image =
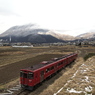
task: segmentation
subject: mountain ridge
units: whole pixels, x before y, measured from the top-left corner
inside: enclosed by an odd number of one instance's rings
[[[53,36],[48,33],[49,30],[47,29],[43,29],[38,27],[33,24],[34,25],[29,24],[29,25],[15,26],[14,26],[10,28],[0,35],[0,39],[4,39],[4,40],[8,39],[9,41],[10,36],[12,40],[10,41],[15,42],[25,42],[40,43],[49,43],[53,42],[51,43],[56,42],[64,42],[64,41]]]
[[[75,37],[69,35],[57,33],[57,31],[53,30],[45,29],[41,28],[38,26],[34,24],[28,24],[26,25],[14,26],[10,28],[0,35],[0,39],[9,39],[7,38],[12,37],[13,42],[23,42],[21,41],[25,42],[23,41],[29,42],[27,41],[32,42],[34,41],[34,43],[38,42],[37,43],[43,42],[42,43],[59,42],[72,41],[78,39],[88,39],[95,38],[95,32],[90,32],[81,34]],[[51,39],[53,40],[50,40]]]

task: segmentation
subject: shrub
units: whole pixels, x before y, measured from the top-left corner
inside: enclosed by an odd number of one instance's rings
[[[84,58],[85,61],[89,58],[93,56],[95,56],[95,53],[91,53],[87,54]]]

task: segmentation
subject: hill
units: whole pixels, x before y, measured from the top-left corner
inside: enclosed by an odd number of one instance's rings
[[[27,24],[29,25],[15,26],[14,26],[10,28],[6,31],[0,35],[0,39],[8,40],[9,42],[11,36],[11,42],[24,42],[39,43],[47,43],[60,42],[64,42],[64,41],[53,36],[51,35],[53,34],[50,34],[48,29],[44,29],[40,28],[33,24]]]
[[[64,32],[62,34],[62,30],[60,34],[58,31],[54,30],[45,29],[41,28],[34,24],[28,24],[26,25],[14,26],[10,28],[0,35],[0,39],[3,39],[7,41],[10,41],[10,37],[11,38],[11,42],[24,42],[39,43],[47,43],[62,42],[66,42],[70,41],[75,42],[79,42],[77,41],[83,42],[84,40],[89,41],[93,40],[94,42],[95,40],[95,32],[93,31],[94,32],[89,32],[79,35],[75,37],[69,35],[63,34]]]

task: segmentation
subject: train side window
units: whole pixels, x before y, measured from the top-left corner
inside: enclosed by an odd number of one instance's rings
[[[50,71],[50,68],[47,68],[46,71],[46,73]]]
[[[60,64],[61,63],[58,63],[58,67]]]
[[[61,62],[61,66],[63,63],[64,62]]]
[[[47,68],[46,70],[46,74],[48,72]]]
[[[57,63],[57,68],[59,66]]]
[[[54,68],[57,68],[57,65],[55,65]]]
[[[54,66],[52,66],[51,69],[52,71],[54,68]]]
[[[59,62],[61,63],[58,63],[58,67],[59,66],[63,63]]]
[[[44,75],[44,71],[41,71],[40,75],[41,74],[42,77]]]

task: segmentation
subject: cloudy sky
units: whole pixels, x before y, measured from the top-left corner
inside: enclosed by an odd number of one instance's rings
[[[2,33],[11,27],[16,25],[20,25],[32,23],[39,25],[40,27],[49,29],[54,30],[60,30],[58,31],[65,34],[69,34],[75,36],[82,33],[89,32],[90,30],[90,32],[95,30],[95,0],[0,0],[0,33]]]

